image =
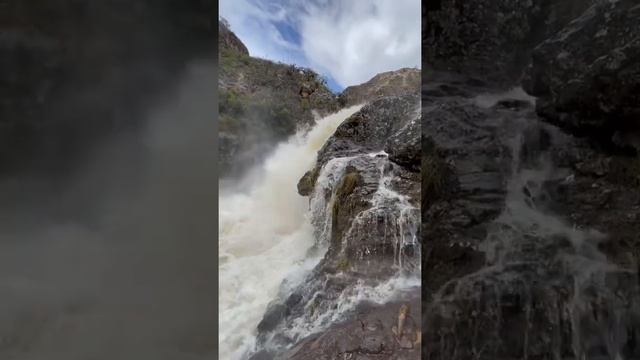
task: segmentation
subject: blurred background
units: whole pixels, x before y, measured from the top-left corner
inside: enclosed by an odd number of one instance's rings
[[[0,359],[209,359],[216,353],[217,309],[215,250],[217,205],[215,123],[215,14],[213,1],[187,0],[124,1],[120,0],[5,0],[0,3]]]

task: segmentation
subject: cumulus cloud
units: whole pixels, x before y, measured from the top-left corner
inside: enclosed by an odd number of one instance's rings
[[[395,70],[404,67],[421,67],[421,3],[417,0],[377,0],[361,1],[317,0],[313,1],[291,0],[270,1],[264,0],[222,0],[220,4],[220,14],[230,22],[232,29],[248,47],[252,55],[283,62],[307,66],[334,79],[343,87],[365,82],[380,72]],[[296,36],[287,36],[287,31],[294,31]],[[285,30],[277,24],[286,24]]]
[[[285,39],[276,24],[281,23],[288,23],[291,15],[286,3],[273,1],[259,0],[221,0],[219,4],[219,13],[230,23],[232,31],[238,36],[247,47],[252,56],[288,63],[296,63],[305,62],[299,45]]]
[[[308,5],[309,10],[302,16],[301,25],[302,48],[310,63],[326,71],[343,86],[353,85],[363,83],[378,73],[405,67],[419,67],[421,62],[421,3],[415,0],[374,0],[372,1],[343,1],[337,6]]]

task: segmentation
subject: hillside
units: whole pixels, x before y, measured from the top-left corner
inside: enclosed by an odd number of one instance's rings
[[[320,115],[338,110],[337,97],[329,91],[324,82],[318,74],[310,70],[258,58],[251,57],[245,46],[238,38],[221,20],[219,26],[219,61],[220,69],[218,82],[219,94],[219,115],[220,165],[222,173],[226,175],[236,174],[254,163],[278,141],[292,135],[298,127],[312,125],[314,118],[312,110],[318,111]]]
[[[361,103],[364,101],[372,101],[384,97],[400,95],[414,92],[418,92],[421,86],[421,70],[413,68],[403,68],[398,70],[381,73],[376,75],[371,79],[365,83],[358,85],[348,87],[341,93],[340,98],[342,104],[349,106]]]

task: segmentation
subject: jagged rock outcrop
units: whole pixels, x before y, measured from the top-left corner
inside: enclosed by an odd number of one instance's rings
[[[218,29],[218,36],[219,38],[218,43],[219,49],[223,49],[227,50],[236,51],[244,55],[248,56],[249,52],[243,42],[230,30],[230,26],[227,21],[223,19],[219,20]]]
[[[386,72],[378,74],[368,81],[362,84],[348,87],[340,94],[340,102],[345,106],[350,106],[372,101],[383,97],[396,96],[408,93],[415,93],[419,91],[421,83],[421,70],[412,68],[403,68],[398,70]]]
[[[616,142],[621,146],[626,146],[640,150],[640,141],[631,134],[640,131],[640,25],[640,4],[633,0],[598,2],[556,34],[543,42],[535,48],[524,84],[525,90],[539,98],[537,109],[539,114],[548,120],[572,132],[582,135],[588,135],[601,141]]]
[[[219,164],[221,173],[227,176],[237,175],[258,162],[279,141],[293,134],[299,127],[312,125],[314,118],[313,110],[322,116],[339,109],[339,105],[336,96],[330,92],[318,74],[310,70],[257,58],[250,57],[246,47],[224,23],[219,21],[219,61],[220,71],[218,80],[219,96]]]
[[[420,245],[418,241],[420,181],[419,158],[406,155],[419,153],[420,113],[419,98],[416,93],[384,98],[372,102],[343,122],[319,152],[316,165],[300,182],[299,189],[302,194],[309,195],[312,218],[319,249],[326,249],[326,253],[306,280],[285,299],[277,299],[269,308],[258,328],[260,341],[271,346],[294,346],[275,357],[287,359],[333,358],[337,356],[356,356],[362,359],[420,359],[417,324],[411,331],[413,344],[396,341],[391,330],[397,320],[399,305],[411,302],[413,320],[420,318],[418,306],[420,295],[418,282],[403,291],[390,291],[396,284],[419,274]],[[388,299],[377,299],[383,303],[356,306],[365,293],[374,293],[389,291]],[[267,350],[254,355],[253,359],[272,358]],[[394,147],[401,140],[406,147]]]
[[[205,0],[174,1],[170,0],[124,2],[116,0],[78,1],[67,0],[49,1],[34,1],[8,0],[0,3],[0,129],[0,173],[36,168],[57,171],[70,167],[102,139],[119,132],[133,131],[145,121],[143,115],[149,105],[179,78],[186,63],[201,58],[215,59],[213,1]]]

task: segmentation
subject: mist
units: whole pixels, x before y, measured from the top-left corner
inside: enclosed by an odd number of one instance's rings
[[[141,112],[140,126],[114,133],[96,144],[61,177],[41,172],[15,173],[0,180],[0,359],[86,360],[91,359],[212,359],[217,352],[217,301],[216,232],[217,202],[215,104],[216,77],[214,64],[206,61],[191,62],[179,75],[175,88],[167,89]]]

